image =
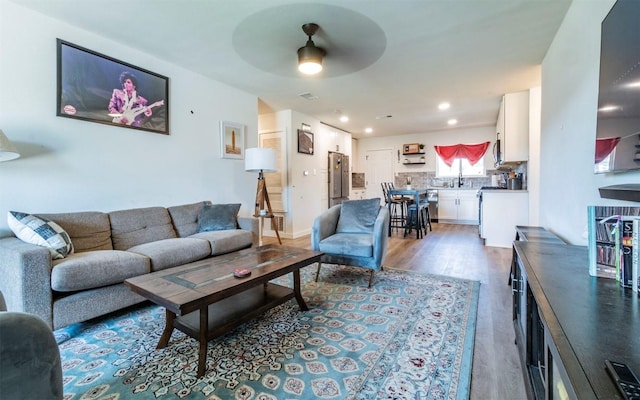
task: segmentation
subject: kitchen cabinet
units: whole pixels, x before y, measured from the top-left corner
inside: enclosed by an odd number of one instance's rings
[[[444,189],[438,191],[438,218],[439,222],[465,224],[478,224],[478,200],[476,190],[462,189]]]
[[[349,198],[351,200],[361,200],[366,198],[366,188],[352,188]]]
[[[327,132],[329,133],[327,142],[329,151],[343,153],[343,154],[351,156],[352,152],[352,137],[349,133],[327,127]]]
[[[520,190],[490,190],[486,191],[482,191],[481,216],[481,236],[484,240],[486,246],[510,248],[515,237],[517,225],[528,225],[528,192]]]
[[[519,92],[506,94],[502,98],[500,106],[496,128],[497,137],[500,141],[500,156],[498,162],[499,164],[513,162],[527,161],[529,149],[529,90]]]

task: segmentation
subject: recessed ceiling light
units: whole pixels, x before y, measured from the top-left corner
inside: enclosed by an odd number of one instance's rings
[[[598,110],[598,111],[607,112],[614,111],[618,109],[619,109],[619,107],[614,105],[607,105],[609,106],[604,106],[599,109]]]
[[[373,131],[373,129],[369,127],[367,128],[365,128],[365,133],[372,133]]]
[[[438,107],[439,110],[446,110],[450,108],[450,103],[446,102],[443,102],[439,104]]]
[[[449,124],[447,125],[456,125],[458,123],[457,119],[449,119],[447,123]]]
[[[348,122],[349,120],[348,116],[344,115],[340,117],[340,121],[343,122]]]

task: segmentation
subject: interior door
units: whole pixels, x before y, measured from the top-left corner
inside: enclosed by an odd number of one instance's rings
[[[393,161],[393,156],[392,149],[381,149],[379,150],[367,150],[365,156],[365,174],[366,196],[368,198],[372,198],[379,197],[381,200],[381,204],[384,204],[381,182],[394,182]]]
[[[286,213],[288,201],[286,197],[287,177],[286,150],[285,147],[284,132],[264,132],[259,134],[259,139],[260,147],[273,149],[276,153],[276,163],[277,171],[272,173],[264,173],[265,182],[269,196],[270,203],[274,212]]]

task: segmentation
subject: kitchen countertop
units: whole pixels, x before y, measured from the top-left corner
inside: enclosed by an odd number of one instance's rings
[[[477,189],[485,194],[494,193],[498,194],[519,193],[528,193],[528,190],[524,189],[520,190],[498,189],[499,190],[491,189],[487,189],[485,190]]]
[[[476,191],[480,188],[466,187],[459,187],[461,188],[455,187],[452,188],[448,187],[427,187],[426,190],[474,190]]]

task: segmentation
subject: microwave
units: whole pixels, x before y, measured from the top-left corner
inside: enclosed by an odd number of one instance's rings
[[[501,142],[499,138],[499,133],[497,133],[497,138],[494,144],[493,149],[494,166],[496,169],[500,167],[503,163],[504,162],[502,158],[501,149]]]

